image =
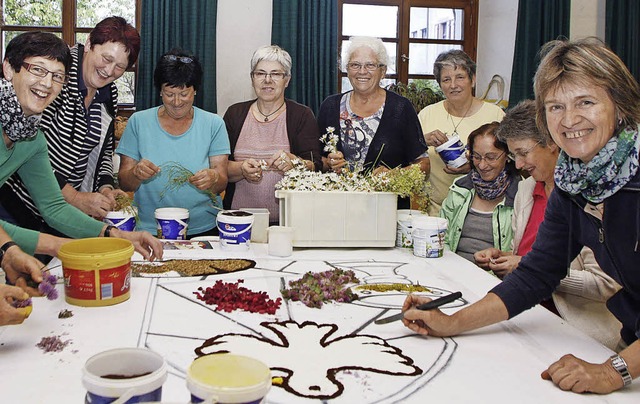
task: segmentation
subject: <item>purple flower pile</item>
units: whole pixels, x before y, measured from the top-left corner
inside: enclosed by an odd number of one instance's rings
[[[348,285],[358,283],[355,273],[351,270],[334,269],[318,273],[307,272],[300,280],[289,281],[289,288],[281,291],[283,297],[288,300],[299,301],[310,307],[320,308],[324,302],[334,301],[339,302],[350,302],[358,298]]]

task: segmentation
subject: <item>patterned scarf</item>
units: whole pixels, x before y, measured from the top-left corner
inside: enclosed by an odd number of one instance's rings
[[[512,177],[507,172],[505,167],[494,180],[488,181],[483,180],[476,169],[472,169],[471,174],[471,178],[478,197],[484,200],[494,200],[503,196],[511,183]]]
[[[4,78],[0,78],[0,124],[11,141],[15,142],[31,138],[36,136],[41,115],[25,116],[17,97],[12,83],[8,81]]]
[[[640,140],[637,128],[628,127],[623,129],[617,136],[613,136],[590,162],[586,163],[580,160],[569,157],[563,150],[560,154],[554,173],[555,184],[561,189],[573,195],[580,194],[589,201],[593,203],[600,203],[626,185],[638,171]]]

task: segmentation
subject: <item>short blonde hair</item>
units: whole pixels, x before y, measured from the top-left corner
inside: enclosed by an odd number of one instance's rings
[[[618,128],[640,123],[640,86],[621,59],[598,38],[591,37],[573,41],[557,40],[549,42],[543,46],[540,53],[542,58],[534,78],[534,88],[536,104],[536,120],[539,130],[549,135],[546,120],[544,101],[550,91],[557,89],[566,83],[580,84],[591,87],[596,86],[604,89],[612,99],[617,111],[620,122]]]

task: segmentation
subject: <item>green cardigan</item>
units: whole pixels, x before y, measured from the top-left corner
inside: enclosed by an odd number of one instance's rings
[[[472,201],[475,194],[475,190],[471,181],[470,174],[457,179],[452,185],[440,211],[440,216],[448,220],[448,228],[446,233],[445,242],[452,252],[456,252],[461,235],[463,226]],[[514,174],[514,178],[508,188],[504,199],[493,209],[492,222],[494,247],[504,251],[511,251],[514,233],[512,228],[513,204],[521,176]]]
[[[98,237],[105,224],[94,219],[66,202],[62,195],[58,182],[55,177],[49,160],[46,141],[42,132],[39,129],[37,135],[31,139],[15,142],[11,149],[7,148],[3,140],[0,144],[0,185],[4,184],[8,177],[17,172],[20,176],[47,224],[59,231],[73,238]],[[33,254],[37,245],[39,233],[35,231],[25,229],[0,220],[0,224],[9,235],[26,253]]]

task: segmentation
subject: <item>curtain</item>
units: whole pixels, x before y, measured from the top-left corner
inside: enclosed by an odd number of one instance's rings
[[[519,0],[514,59],[511,81],[509,100],[509,105],[513,106],[521,100],[534,98],[533,85],[533,78],[539,62],[538,52],[541,46],[547,42],[562,37],[569,38],[570,12],[570,6],[571,0]]]
[[[175,47],[179,47],[190,51],[198,57],[204,72],[201,87],[197,93],[195,100],[195,105],[211,112],[216,112],[216,34],[217,0],[197,0],[183,1],[161,0],[142,0],[141,47],[138,65],[135,106],[138,111],[162,104],[159,92],[153,85],[153,73],[157,62],[161,55]]]
[[[286,91],[285,96],[309,107],[317,114],[321,102],[329,95],[337,92],[338,69],[337,40],[337,29],[338,2],[334,0],[278,0],[273,2],[272,43],[280,46],[291,55],[293,64],[291,81]]]
[[[624,61],[636,80],[640,79],[640,36],[640,26],[637,24],[640,19],[640,3],[636,0],[606,0],[605,40],[616,54]]]

